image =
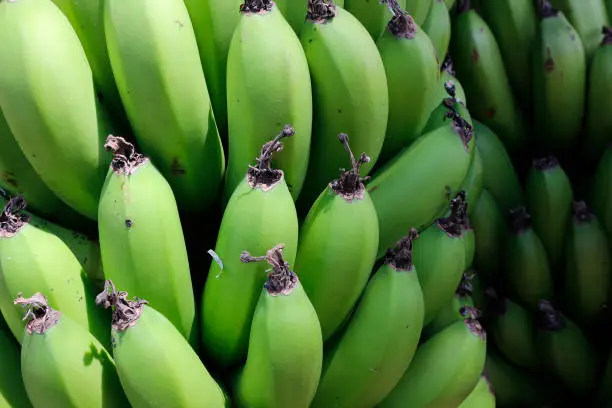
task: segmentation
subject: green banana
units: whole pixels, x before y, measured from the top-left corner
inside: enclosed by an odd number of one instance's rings
[[[212,262],[206,279],[201,305],[201,318],[202,336],[204,348],[219,366],[228,367],[240,362],[246,357],[251,323],[262,286],[266,280],[264,264],[243,264],[238,257],[244,248],[262,252],[280,242],[284,244],[284,257],[290,263],[294,263],[298,245],[298,219],[294,203],[286,183],[283,171],[270,168],[272,154],[283,149],[280,139],[294,135],[294,130],[288,126],[271,141],[263,145],[260,155],[256,160],[257,166],[251,166],[247,173],[232,195],[225,209],[218,234],[215,250],[223,264]]]
[[[607,27],[603,28],[604,38],[595,53],[589,71],[586,113],[586,129],[584,136],[583,144],[586,161],[597,161],[608,144],[612,143],[612,118],[604,107],[612,105],[612,28]]]
[[[417,231],[413,228],[408,236],[399,241],[396,246],[388,251],[384,264],[374,274],[368,284],[342,336],[325,357],[323,374],[311,407],[331,407],[364,408],[377,406],[393,389],[411,363],[420,338],[424,315],[424,302],[416,269],[412,263],[412,253],[413,241],[419,237]]]
[[[323,360],[323,344],[320,324],[315,310],[297,276],[290,268],[290,264],[283,258],[283,244],[279,244],[266,252],[266,256],[254,257],[245,251],[240,257],[242,262],[252,262],[265,261],[272,267],[257,303],[251,327],[247,360],[245,365],[238,375],[234,389],[235,402],[238,407],[253,408],[278,408],[285,407],[308,408],[313,400],[320,379]]]
[[[471,9],[469,0],[460,0],[457,5],[459,14],[453,20],[450,48],[457,76],[460,80],[470,98],[470,112],[474,117],[494,130],[500,137],[507,149],[515,151],[525,143],[526,124],[512,93],[503,62],[501,52],[493,33],[487,24],[475,10]]]
[[[571,216],[572,208],[572,199],[574,194],[569,178],[555,156],[548,156],[534,160],[526,181],[525,192],[527,208],[532,217],[533,229],[540,239],[546,250],[551,267],[555,270],[561,267],[564,249],[566,233]]]
[[[427,341],[418,348],[413,360],[397,385],[378,407],[382,408],[397,407],[409,407],[413,408],[428,407],[457,407],[470,393],[478,382],[484,367],[486,356],[486,335],[484,330],[476,319],[477,310],[469,307],[462,307],[462,313],[466,319],[454,323]]]
[[[444,0],[447,7],[449,11],[453,10],[453,9],[455,5],[455,0]]]
[[[567,318],[560,312],[554,309],[549,301],[541,300],[539,304],[538,315],[538,328],[536,336],[538,351],[548,370],[559,378],[565,387],[577,396],[587,395],[596,386],[597,356],[580,328],[574,322]]]
[[[498,44],[504,64],[506,73],[512,89],[525,112],[531,112],[531,73],[529,69],[530,63],[530,48],[537,35],[538,21],[535,8],[532,0],[496,0],[481,2],[483,17],[493,33]]]
[[[385,32],[389,20],[393,17],[393,13],[390,9],[390,4],[395,4],[404,11],[407,0],[386,0],[382,1],[358,0],[346,0],[344,7],[349,12],[358,19],[370,34],[375,42]]]
[[[376,252],[379,245],[379,225],[374,204],[363,183],[364,179],[360,177],[360,167],[371,159],[364,153],[356,160],[349,145],[348,136],[342,133],[338,137],[350,156],[351,169],[342,172],[339,178],[331,182],[321,193],[310,209],[303,223],[300,227],[298,248],[295,267],[300,273],[300,280],[318,315],[321,324],[323,340],[327,341],[346,319],[366,286],[376,259]]]
[[[131,406],[135,408],[143,408],[155,406],[201,407],[222,408],[228,406],[225,393],[209,373],[189,343],[171,322],[153,307],[149,305],[147,300],[139,298],[128,300],[128,292],[115,290],[115,286],[111,280],[105,282],[104,291],[97,296],[96,301],[102,307],[112,309],[113,314],[111,330],[113,342],[112,351],[119,379]],[[151,364],[151,358],[155,358],[155,364]]]
[[[469,281],[471,290],[471,294],[470,296],[473,302],[473,306],[480,310],[486,314],[488,310],[487,298],[485,296],[485,282],[483,282],[479,272],[472,268],[470,268],[464,272],[464,276]]]
[[[24,325],[22,313],[13,306],[13,299],[16,293],[45,291],[53,304],[62,309],[63,313],[91,332],[107,347],[110,343],[109,334],[105,324],[106,314],[96,308],[94,303],[95,291],[94,283],[90,278],[99,267],[99,256],[97,246],[81,235],[54,225],[44,222],[24,212],[27,204],[23,198],[18,196],[9,200],[0,214],[0,310],[15,338],[21,343],[23,339]]]
[[[463,118],[468,125],[472,126],[472,118],[464,102],[459,99],[456,94],[455,80],[450,80],[442,84],[446,95],[439,101],[437,101],[438,105],[432,110],[426,123],[421,132],[422,136],[426,134],[442,127],[457,113]],[[469,141],[472,145],[475,142]]]
[[[296,34],[299,36],[303,27],[307,12],[308,6],[307,0],[301,0],[297,1],[293,0],[275,0],[274,2],[278,8],[283,14],[286,20],[290,25]]]
[[[517,174],[511,159],[502,142],[490,128],[478,120],[473,120],[476,143],[477,148],[481,156],[483,169],[483,187],[492,194],[504,213],[524,203],[523,190]]]
[[[56,408],[65,407],[99,408],[108,407],[130,407],[121,386],[113,359],[105,347],[83,327],[61,311],[53,309],[44,295],[38,292],[29,298],[23,298],[20,293],[13,303],[27,308],[24,320],[27,320],[21,351],[21,374],[28,397],[34,407]]]
[[[227,57],[232,36],[240,19],[239,7],[244,0],[184,0],[191,19],[198,46],[201,62],[207,85],[218,130],[223,141],[227,141],[227,106],[226,85]]]
[[[451,55],[447,52],[446,56],[440,65],[440,87],[439,85],[440,93],[440,99],[444,99],[448,97],[448,94],[446,88],[446,84],[449,80],[454,84],[455,99],[463,103],[463,105],[467,105],[467,98],[464,90],[460,82],[456,77]]]
[[[101,194],[98,219],[99,236],[105,279],[110,279],[130,291],[140,293],[154,303],[157,310],[168,318],[186,338],[192,339],[198,333],[195,329],[195,310],[190,271],[182,228],[175,199],[169,184],[148,158],[136,152],[134,146],[122,138],[110,135],[105,146],[114,156]]]
[[[608,17],[612,16],[612,0],[605,0],[605,4],[608,15]]]
[[[418,229],[429,226],[448,205],[448,191],[457,191],[468,172],[473,151],[472,128],[460,115],[453,111],[454,116],[439,128],[426,134],[379,169],[367,187],[376,209],[380,229],[378,257],[384,256],[384,250],[402,237],[407,229],[414,227]],[[405,177],[410,174],[419,175],[418,177]],[[440,166],[440,162],[444,162],[444,166]]]
[[[612,241],[612,144],[605,152],[598,165],[593,178],[591,196],[591,201],[594,212],[607,234],[609,240]],[[612,246],[610,250],[612,251]]]
[[[598,322],[602,318],[608,302],[612,270],[612,262],[609,242],[601,225],[584,201],[573,201],[573,213],[565,239],[564,280],[564,303],[567,308],[567,312],[579,323],[588,326]]]
[[[474,264],[477,269],[483,276],[486,281],[493,283],[501,283],[502,263],[502,258],[501,253],[503,248],[505,237],[504,233],[506,228],[504,216],[491,193],[485,187],[482,191],[474,209],[471,221],[475,236],[475,247]]]
[[[5,325],[5,323],[0,315],[0,361],[3,361],[0,365],[0,407],[8,408],[15,407],[31,408],[32,406],[26,392],[21,375],[20,349],[13,336]]]
[[[457,408],[496,408],[496,399],[491,385],[486,376],[487,375],[482,375],[476,386],[466,398]]]
[[[379,159],[381,164],[387,161],[396,155],[398,151],[418,139],[428,119],[439,78],[439,72],[433,44],[425,32],[414,21],[412,17],[400,8],[398,4],[394,1],[392,8],[394,15],[388,24],[388,28],[376,43],[382,59],[386,73],[389,92],[389,114],[386,135]]]
[[[103,139],[110,129],[103,111],[97,103],[91,69],[77,35],[68,21],[53,2],[45,0],[0,1],[0,38],[12,38],[0,44],[0,60],[4,62],[0,74],[0,108],[18,144],[29,162],[45,184],[61,199],[78,212],[92,220],[96,219],[98,198],[104,179],[104,172],[108,164],[101,148]]]
[[[461,228],[461,233],[463,237],[465,245],[465,269],[469,268],[473,266],[473,262],[475,255],[475,234],[470,222],[466,215],[464,224]]]
[[[425,22],[431,6],[431,0],[405,0],[405,8],[408,13],[413,17],[415,22],[420,26]]]
[[[540,144],[564,153],[568,152],[573,148],[579,137],[584,111],[587,78],[585,51],[579,35],[563,13],[552,7],[548,0],[543,0],[539,11],[540,19],[539,32],[532,49],[532,94],[535,127]]]
[[[525,207],[520,206],[510,211],[508,217],[508,234],[503,252],[504,278],[509,292],[517,302],[533,310],[537,309],[540,299],[550,299],[553,294],[553,280],[549,263],[544,245],[532,226],[531,216]]]
[[[475,217],[475,209],[478,202],[484,186],[484,174],[481,154],[478,149],[474,149],[473,155],[468,172],[461,188],[460,191],[465,191],[468,204],[468,214],[470,218]]]
[[[423,24],[423,29],[427,34],[435,48],[438,61],[441,63],[447,54],[450,41],[451,31],[451,21],[449,11],[445,3],[445,0],[433,0],[432,3],[431,8]]]
[[[385,69],[379,52],[374,41],[360,22],[346,10],[335,6],[331,0],[310,0],[308,17],[302,30],[300,39],[307,58],[312,82],[313,96],[313,130],[308,172],[298,206],[303,209],[308,209],[345,161],[345,156],[335,142],[336,135],[343,133],[351,134],[353,149],[367,152],[371,159],[361,170],[363,176],[369,174],[379,155],[385,138],[389,106],[389,97]]]
[[[230,44],[227,65],[227,104],[229,139],[228,166],[226,174],[224,200],[229,199],[237,185],[244,179],[249,163],[269,137],[282,123],[292,123],[297,134],[295,138],[286,142],[282,152],[275,157],[273,164],[284,171],[286,182],[294,199],[299,195],[307,172],[312,128],[312,92],[307,60],[299,40],[282,14],[271,0],[246,0],[241,7],[241,18]]]
[[[182,0],[167,0],[152,2],[145,0],[126,1],[120,0],[106,0],[104,4],[104,25],[109,57],[120,95],[140,147],[153,161],[170,184],[182,211],[190,213],[207,209],[217,197],[222,181],[225,164],[223,149],[212,110],[207,87],[200,61],[195,35],[186,6]]]

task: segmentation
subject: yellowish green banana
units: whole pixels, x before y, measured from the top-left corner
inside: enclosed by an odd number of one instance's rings
[[[346,0],[345,3],[344,8],[359,20],[368,31],[373,39],[376,41],[383,33],[386,29],[389,21],[393,15],[387,4],[396,3],[402,10],[405,9],[406,0],[386,0],[382,1],[358,0]]]
[[[476,386],[466,398],[457,408],[496,408],[496,401],[494,392],[491,385],[487,379],[486,375],[482,375]]]
[[[21,351],[18,344],[0,316],[0,361],[3,361],[0,365],[0,406],[7,408],[16,407],[31,408],[32,405],[28,397],[22,380],[20,356]]]
[[[451,21],[448,8],[447,7],[444,0],[432,0],[431,8],[423,24],[423,29],[427,34],[435,48],[438,61],[442,63],[447,54],[450,41],[451,31]]]

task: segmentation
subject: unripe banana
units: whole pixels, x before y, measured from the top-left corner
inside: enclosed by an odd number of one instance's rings
[[[156,309],[167,317],[185,337],[190,339],[198,333],[195,329],[195,310],[190,271],[182,228],[175,199],[169,184],[148,158],[136,152],[135,147],[121,137],[109,136],[104,147],[113,152],[113,159],[100,198],[98,222],[100,245],[105,278],[112,280],[127,290],[142,294],[155,303]]]
[[[110,346],[109,335],[106,325],[107,314],[95,307],[95,287],[88,275],[92,276],[93,271],[99,267],[99,257],[96,246],[81,235],[47,223],[25,213],[26,201],[18,195],[10,200],[0,214],[0,310],[15,338],[21,343],[24,333],[23,314],[13,306],[13,297],[20,292],[32,293],[45,291],[48,295],[49,301],[61,309],[64,314],[94,334],[104,345]]]
[[[325,357],[323,374],[311,407],[365,408],[377,406],[394,388],[410,364],[418,345],[423,325],[424,311],[423,297],[416,269],[412,263],[412,253],[413,241],[419,237],[417,231],[412,229],[409,235],[398,242],[395,248],[389,250],[384,263],[374,274],[367,286],[342,336]]]
[[[296,34],[299,36],[304,25],[304,21],[306,17],[308,6],[307,0],[275,0],[274,2],[282,13],[286,20],[290,25]]]
[[[434,407],[457,407],[470,393],[478,382],[484,367],[486,356],[486,335],[484,330],[476,319],[477,310],[465,306],[462,313],[466,316],[464,320],[455,323],[437,334],[418,348],[414,358],[409,367],[393,391],[377,406],[381,408],[396,407],[409,408]]]
[[[422,25],[426,19],[430,9],[431,5],[431,0],[406,0],[405,8],[408,13],[413,17],[415,21],[418,25]]]
[[[77,35],[68,21],[55,4],[47,0],[0,1],[0,38],[10,39],[0,44],[0,60],[4,62],[0,74],[0,107],[15,138],[27,159],[46,185],[61,199],[74,209],[92,220],[96,220],[98,200],[108,162],[102,150],[102,141],[110,130],[103,111],[98,105],[90,66]]]
[[[3,364],[0,364],[0,407],[8,408],[15,407],[31,408],[32,406],[25,389],[21,375],[20,348],[0,315],[0,360]]]
[[[443,61],[440,65],[440,80],[439,85],[440,95],[440,99],[444,99],[448,97],[448,94],[446,88],[446,84],[449,80],[453,83],[455,91],[455,99],[463,103],[463,105],[467,105],[467,98],[464,90],[459,80],[456,78],[451,56],[450,53],[447,53]]]
[[[34,408],[66,407],[85,408],[130,407],[118,378],[114,361],[110,354],[100,342],[82,326],[61,311],[53,309],[44,295],[38,292],[29,298],[23,298],[20,293],[13,303],[27,308],[24,319],[27,320],[21,351],[21,374],[28,397]]]
[[[344,8],[357,18],[367,30],[375,42],[385,32],[389,20],[393,17],[393,13],[390,9],[392,3],[396,3],[398,8],[405,10],[406,0],[387,0],[381,1],[359,0],[346,0]]]
[[[546,366],[551,373],[555,374],[572,393],[577,396],[585,396],[596,387],[597,361],[597,356],[582,331],[575,323],[553,308],[549,301],[543,300],[539,302],[537,339],[538,351]]]
[[[549,0],[543,0],[539,12],[540,19],[539,32],[532,47],[532,96],[534,111],[534,122],[540,144],[561,153],[568,153],[578,140],[584,112],[587,74],[585,52],[581,39],[575,29],[568,21],[564,14],[551,6]]]
[[[548,255],[551,267],[555,270],[562,267],[563,255],[567,228],[571,218],[573,190],[569,178],[555,156],[549,156],[534,160],[526,181],[525,192],[528,210],[532,217],[533,229],[541,240]]]
[[[376,44],[381,55],[386,73],[389,93],[389,115],[386,134],[379,161],[382,164],[396,155],[398,151],[407,146],[419,138],[424,127],[428,120],[439,79],[438,65],[433,44],[425,32],[414,22],[413,18],[399,7],[398,3],[394,2],[392,8],[394,15],[388,24],[387,28]]]
[[[608,305],[610,287],[612,271],[611,246],[599,221],[583,201],[575,201],[573,205],[573,214],[565,236],[564,283],[564,304],[567,308],[567,313],[579,323],[589,326],[599,321]]]
[[[447,54],[450,41],[451,31],[451,21],[448,8],[443,0],[432,0],[431,8],[423,24],[423,29],[427,34],[435,48],[438,61],[442,62]]]
[[[111,333],[113,341],[112,353],[117,369],[119,379],[131,406],[135,408],[146,408],[155,406],[166,407],[174,406],[188,408],[203,407],[222,408],[227,406],[227,399],[224,392],[207,370],[192,347],[172,323],[145,300],[140,298],[128,299],[128,292],[116,290],[112,281],[107,281],[103,292],[96,297],[97,303],[105,308],[112,308],[113,313]],[[156,363],[151,364],[152,357]]]
[[[503,252],[504,266],[504,276],[508,291],[517,302],[533,310],[537,309],[540,299],[551,299],[553,292],[553,281],[550,266],[545,249],[540,238],[532,227],[531,216],[524,207],[519,207],[511,210],[508,216],[508,234]]]
[[[300,229],[299,243],[295,266],[300,273],[300,280],[316,311],[321,324],[323,340],[327,341],[337,330],[350,313],[367,283],[376,259],[376,252],[379,245],[379,228],[376,210],[359,174],[360,167],[370,159],[364,152],[356,161],[349,144],[347,134],[339,134],[338,138],[349,154],[351,163],[350,170],[342,172],[341,177],[333,181],[323,190],[309,211]]]
[[[594,212],[608,235],[608,239],[612,241],[612,144],[605,152],[598,165],[592,184],[591,200]]]
[[[286,181],[294,200],[299,195],[308,167],[312,125],[312,92],[307,60],[299,40],[274,2],[267,0],[245,0],[241,7],[241,18],[230,44],[227,66],[227,82],[229,146],[227,171],[224,189],[224,199],[228,200],[236,187],[244,179],[249,163],[269,137],[276,132],[280,124],[291,123],[298,135],[292,140],[287,141],[282,151],[273,159],[273,164],[284,171]]]
[[[491,385],[486,376],[487,375],[482,375],[476,386],[461,404],[460,404],[458,408],[496,408],[496,399]]]
[[[308,16],[300,38],[307,58],[313,87],[313,128],[310,163],[300,200],[300,207],[307,210],[345,162],[345,156],[336,141],[336,136],[342,132],[351,135],[353,150],[367,152],[372,160],[362,168],[362,175],[366,176],[372,169],[380,153],[385,137],[389,107],[389,97],[385,69],[379,52],[374,41],[360,22],[346,10],[335,6],[331,0],[310,0]]]
[[[402,237],[409,228],[423,229],[430,225],[448,205],[448,191],[456,191],[461,185],[468,171],[473,151],[472,128],[456,111],[454,116],[441,127],[423,136],[380,169],[369,184],[368,189],[376,209],[380,229],[378,257],[383,256],[386,249]],[[405,177],[411,174],[419,174],[419,177]],[[444,166],[439,165],[444,161]]]
[[[612,0],[605,0],[605,4],[607,11],[609,19],[611,15],[612,17]]]
[[[507,76],[500,50],[493,33],[487,24],[475,10],[470,9],[470,0],[461,0],[458,4],[458,14],[453,22],[450,47],[456,72],[470,99],[470,113],[477,119],[493,129],[500,137],[507,148],[514,151],[524,144],[526,127],[522,115],[514,98]]]
[[[204,289],[201,305],[201,321],[203,345],[208,354],[220,367],[229,367],[244,360],[247,354],[249,334],[254,311],[266,277],[264,264],[246,264],[240,261],[239,256],[245,247],[255,251],[263,252],[280,242],[285,245],[283,255],[288,262],[294,263],[298,245],[298,218],[293,200],[286,184],[283,171],[271,168],[271,158],[274,153],[283,149],[281,139],[293,135],[294,130],[288,126],[271,141],[263,145],[256,166],[251,166],[245,176],[232,195],[225,209],[218,234],[215,250],[222,262],[222,266],[215,262],[211,263]]]
[[[472,127],[472,121],[471,116],[464,102],[459,99],[456,95],[455,80],[449,80],[443,84],[445,94],[433,109],[429,115],[429,117],[425,125],[421,131],[422,135],[426,134],[442,127],[457,113]],[[475,144],[472,140],[470,143]]]
[[[460,191],[465,191],[466,197],[468,204],[468,214],[471,219],[475,214],[475,209],[478,202],[484,186],[484,174],[481,154],[478,149],[474,149],[473,155],[468,172],[461,188]]]
[[[221,185],[225,164],[224,154],[212,109],[197,47],[196,39],[187,9],[182,0],[163,0],[159,1],[137,0],[126,2],[122,0],[109,0],[104,3],[104,25],[108,51],[113,72],[123,103],[140,147],[169,182],[183,212],[199,212],[210,206],[217,196]],[[146,292],[135,290],[145,296],[150,296]]]
[[[265,283],[256,307],[251,328],[247,360],[243,370],[239,373],[234,390],[235,402],[238,407],[253,408],[282,408],[286,407],[307,408],[311,405],[320,380],[323,361],[323,345],[320,324],[315,310],[297,276],[290,268],[290,264],[284,260],[282,253],[284,245],[280,244],[266,252],[266,256],[254,257],[245,251],[240,257],[243,262],[266,261],[272,268]]]
[[[529,69],[530,65],[530,48],[537,35],[537,29],[538,22],[533,0],[491,0],[480,2],[484,18],[494,35],[498,44],[510,84],[524,112],[531,112],[531,73]]]
[[[471,218],[471,224],[474,230],[475,238],[475,249],[474,264],[478,271],[482,273],[484,279],[492,283],[502,283],[502,253],[504,243],[506,226],[503,214],[492,195],[487,189],[483,189],[478,201],[474,207],[473,215]]]

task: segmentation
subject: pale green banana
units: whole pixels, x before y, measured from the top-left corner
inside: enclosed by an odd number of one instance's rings
[[[0,407],[7,408],[17,407],[30,408],[32,407],[26,392],[21,375],[20,351],[19,344],[16,342],[5,323],[0,315],[0,360],[3,364],[0,364]]]
[[[388,5],[392,2],[404,11],[407,0],[386,0],[383,2],[379,1],[361,0],[346,0],[344,8],[359,20],[368,31],[375,41],[386,31],[387,25],[393,14]]]
[[[474,264],[478,271],[483,275],[484,279],[492,283],[502,283],[502,253],[504,243],[506,226],[503,214],[491,193],[485,188],[481,193],[478,201],[474,207],[473,214],[471,218],[471,224],[475,234],[475,249]]]
[[[418,25],[422,25],[425,21],[429,12],[431,5],[431,0],[406,0],[405,8],[408,13],[413,17],[415,21]]]
[[[447,7],[444,0],[432,0],[431,8],[427,17],[423,24],[423,29],[427,34],[435,48],[438,61],[441,63],[447,54],[451,35],[451,21],[448,8]]]
[[[493,389],[485,374],[482,375],[476,386],[466,398],[457,408],[496,408],[496,401]]]
[[[306,18],[308,6],[308,0],[275,0],[274,2],[282,13],[296,34],[299,36],[304,25],[304,22]]]
[[[594,212],[608,235],[608,239],[612,241],[612,144],[605,152],[599,163],[595,174],[593,178],[593,182],[590,201],[592,205]],[[610,250],[612,251],[612,246]]]

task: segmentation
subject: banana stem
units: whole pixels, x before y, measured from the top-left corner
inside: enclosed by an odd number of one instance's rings
[[[603,46],[608,45],[612,45],[612,28],[604,26],[602,29],[603,38],[601,44]]]
[[[531,215],[527,211],[526,206],[520,206],[510,210],[508,216],[508,224],[511,231],[515,234],[518,234],[532,228]]]
[[[270,0],[245,0],[243,4],[241,4],[239,9],[241,13],[265,14],[270,11],[271,11],[274,3]]]
[[[30,218],[28,215],[23,212],[27,206],[27,202],[23,196],[16,196],[9,199],[8,203],[5,206],[0,214],[0,238],[6,238],[14,236],[19,230],[29,222]]]
[[[273,154],[283,150],[283,144],[279,141],[284,138],[293,136],[295,132],[294,128],[287,124],[280,133],[272,140],[264,144],[261,149],[260,154],[256,159],[257,166],[249,165],[247,172],[247,178],[249,183],[252,188],[259,186],[265,186],[266,188],[270,188],[274,185],[279,182],[282,176],[282,171],[270,168]]]
[[[544,171],[553,169],[557,167],[559,167],[559,163],[558,159],[554,156],[548,156],[546,157],[538,158],[533,161],[533,166],[536,170],[540,171]]]
[[[438,219],[437,223],[439,227],[452,237],[458,237],[464,229],[469,228],[469,221],[467,217],[467,211],[468,205],[465,191],[459,191],[454,198],[450,200],[449,207],[450,212],[449,216]]]
[[[134,173],[141,165],[145,163],[147,159],[144,155],[137,153],[134,145],[130,143],[122,137],[109,135],[104,145],[105,151],[112,151],[114,156],[111,163],[111,166],[116,173],[128,175]]]
[[[245,263],[266,261],[272,267],[272,271],[268,274],[268,278],[264,286],[268,293],[273,296],[280,295],[289,295],[298,283],[298,277],[290,268],[290,264],[283,259],[282,252],[284,248],[284,244],[280,244],[267,251],[266,256],[253,256],[247,251],[243,251],[240,256],[240,260]]]
[[[364,182],[370,179],[369,175],[363,178],[359,177],[359,170],[362,165],[370,161],[370,157],[365,154],[367,153],[362,153],[358,160],[356,160],[349,144],[349,139],[348,135],[344,133],[340,133],[338,136],[339,141],[342,143],[345,149],[349,154],[352,167],[350,170],[340,169],[341,173],[342,173],[339,179],[332,181],[331,188],[337,193],[343,196],[346,200],[350,201],[355,198],[362,199],[365,191]]]
[[[307,19],[315,23],[323,23],[332,20],[336,15],[336,7],[335,3],[331,0],[309,0],[308,3],[307,15]]]
[[[116,291],[114,283],[110,280],[105,281],[103,291],[96,296],[96,305],[104,307],[105,309],[112,308],[112,321],[111,319],[112,328],[118,331],[123,331],[135,325],[142,313],[142,309],[143,305],[148,303],[146,300],[137,298],[133,300],[127,299],[128,293],[124,291]]]
[[[581,223],[590,223],[593,218],[593,214],[588,207],[585,201],[581,200],[573,200],[573,214],[576,220],[577,220]]]
[[[23,307],[27,307],[27,310],[23,320],[31,319],[25,325],[29,335],[35,332],[41,334],[45,332],[57,323],[61,314],[61,313],[53,309],[48,305],[46,297],[39,292],[38,292],[29,298],[23,298],[21,292],[14,300],[14,305],[20,305]]]
[[[553,307],[550,301],[546,300],[540,300],[538,306],[537,317],[538,323],[541,329],[548,331],[557,331],[562,330],[565,326],[565,320],[562,314]]]
[[[398,241],[395,247],[388,249],[384,262],[392,267],[395,271],[412,271],[414,267],[412,260],[413,241],[418,238],[419,234],[415,228],[411,228],[409,234]]]

